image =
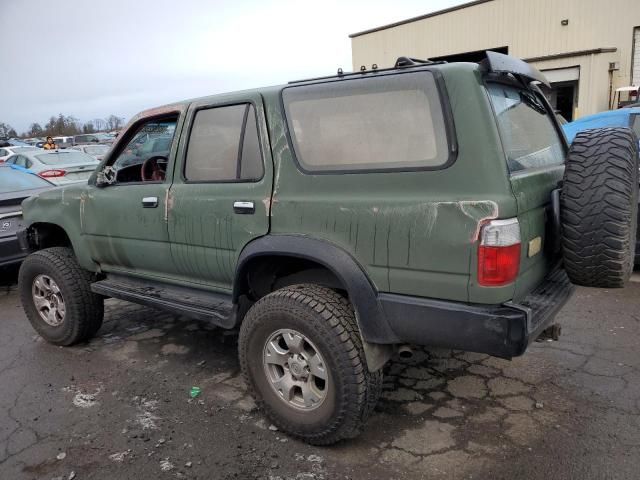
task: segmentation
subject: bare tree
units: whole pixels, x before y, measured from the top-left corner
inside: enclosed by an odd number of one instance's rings
[[[97,118],[89,122],[93,124],[93,125],[96,131],[100,132],[104,130],[106,127],[106,123],[103,119],[99,118]]]
[[[32,123],[29,129],[28,134],[29,136],[34,137],[38,137],[42,136],[44,132],[42,128],[39,123]]]
[[[110,116],[105,119],[107,124],[107,128],[111,131],[116,130],[120,130],[118,129],[122,128],[124,122],[124,118],[111,114]]]

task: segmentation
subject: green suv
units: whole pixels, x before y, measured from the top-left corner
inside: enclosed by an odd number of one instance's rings
[[[55,189],[23,202],[25,228],[19,235],[23,249],[31,252],[20,269],[20,292],[26,315],[39,334],[55,345],[70,345],[90,339],[101,328],[104,297],[115,297],[197,318],[227,329],[239,328],[239,356],[244,375],[259,405],[280,429],[313,444],[328,444],[357,435],[376,403],[382,385],[382,366],[404,345],[413,344],[481,352],[507,359],[522,354],[530,343],[552,329],[554,316],[572,294],[572,284],[621,287],[631,273],[638,194],[637,143],[628,129],[606,129],[580,134],[570,150],[539,85],[547,81],[537,70],[514,58],[490,52],[481,64],[420,61],[403,57],[393,67],[293,82],[286,85],[199,98],[145,111],[133,118],[87,184]]]

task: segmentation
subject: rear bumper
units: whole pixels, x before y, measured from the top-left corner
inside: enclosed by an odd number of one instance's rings
[[[572,295],[574,289],[563,268],[556,268],[541,284],[519,303],[510,302],[502,305],[482,305],[443,301],[389,294],[380,294],[379,298],[390,326],[400,341],[406,343],[484,353],[499,357],[510,358],[523,354],[530,343],[536,339],[553,321],[558,312]]]

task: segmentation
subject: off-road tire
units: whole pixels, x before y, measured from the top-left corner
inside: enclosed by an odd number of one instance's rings
[[[90,286],[91,282],[95,280],[94,275],[80,267],[71,248],[53,247],[34,252],[25,259],[20,268],[19,275],[19,288],[22,305],[28,319],[35,330],[49,343],[62,346],[69,346],[90,339],[95,335],[102,325],[104,309],[103,297],[92,292]],[[35,306],[32,294],[32,287],[34,279],[41,274],[47,275],[56,282],[64,299],[66,310],[64,320],[61,325],[55,327],[48,324],[41,318]]]
[[[561,196],[561,210],[562,244],[565,268],[572,283],[590,287],[613,288],[623,287],[632,272],[635,254],[638,201],[638,139],[629,128],[603,128],[583,131],[577,134],[568,153]]]
[[[371,373],[368,369],[360,335],[353,309],[348,300],[331,289],[315,285],[305,284],[282,288],[264,297],[251,307],[242,323],[239,339],[239,356],[244,377],[258,405],[281,431],[314,445],[330,445],[343,439],[356,437],[374,409],[382,388],[382,370]],[[262,361],[264,344],[273,332],[285,328],[295,329],[305,335],[318,347],[328,367],[330,386],[328,397],[318,410],[307,412],[297,412],[276,395],[265,374]]]

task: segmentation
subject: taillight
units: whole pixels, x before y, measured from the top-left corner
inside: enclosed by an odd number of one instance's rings
[[[43,178],[48,178],[61,177],[65,175],[67,171],[60,169],[52,169],[50,170],[45,170],[38,173],[38,177],[39,176]]]
[[[494,220],[483,226],[480,235],[480,243],[478,257],[478,283],[483,286],[502,286],[514,281],[518,274],[520,262],[521,242],[518,220],[514,218],[506,220]]]

